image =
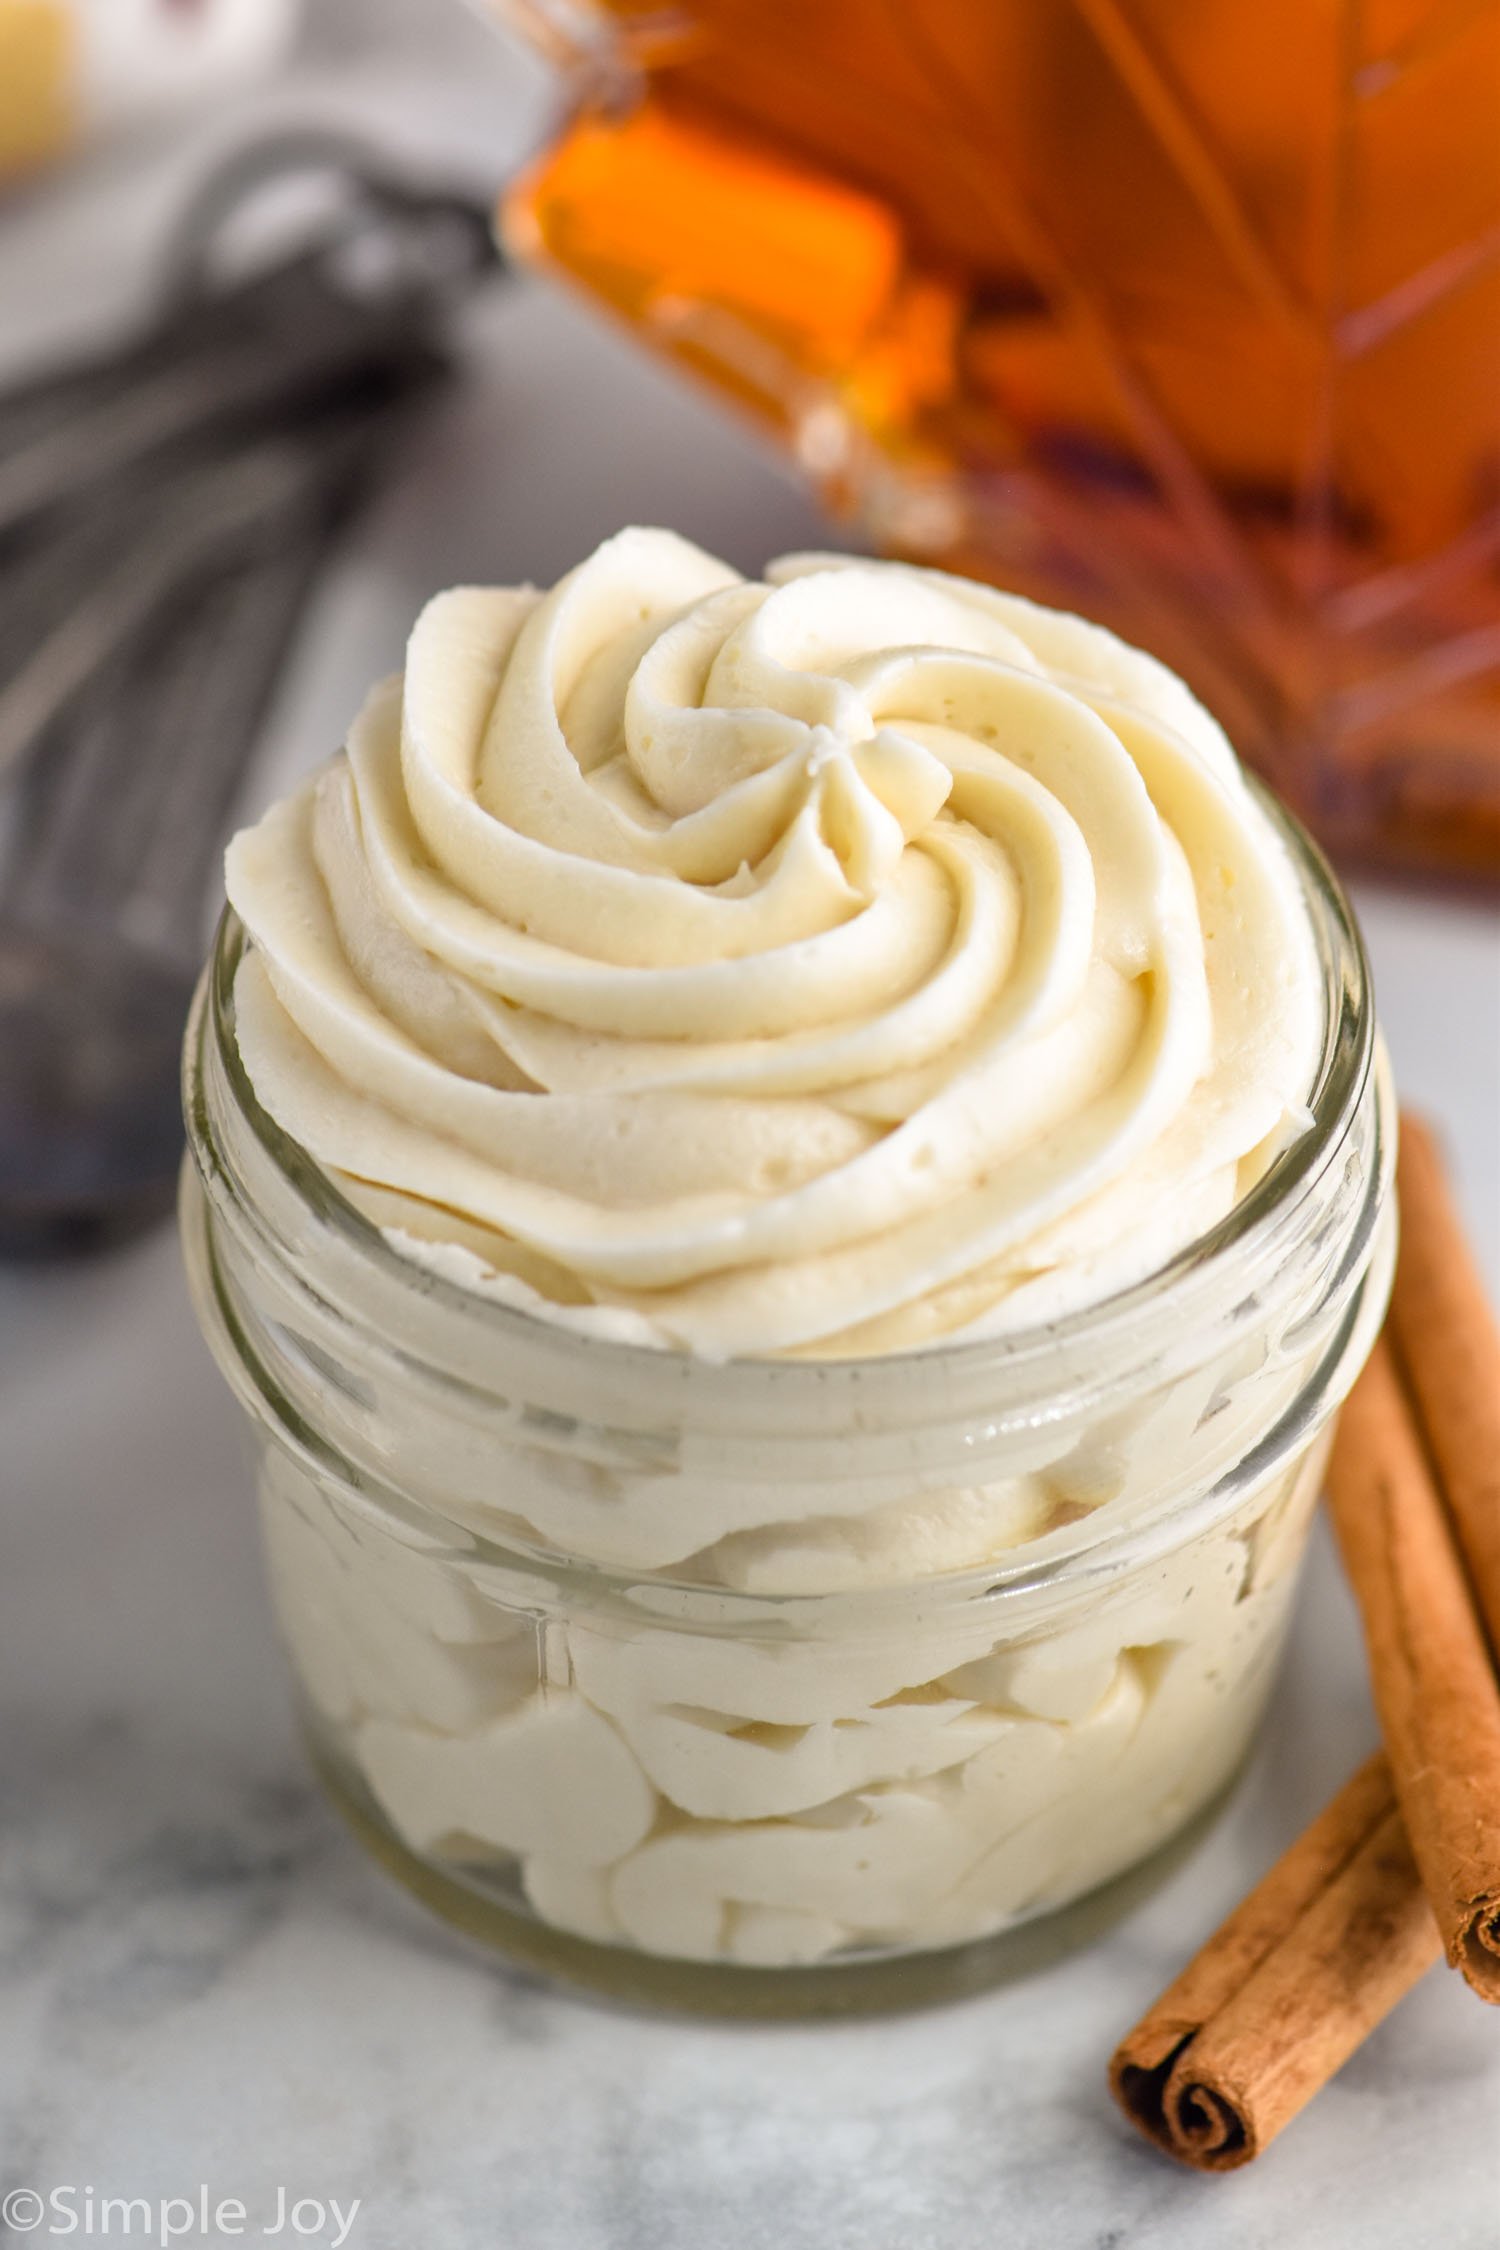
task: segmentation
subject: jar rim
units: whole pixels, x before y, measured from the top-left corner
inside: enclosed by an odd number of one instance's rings
[[[919,1365],[928,1370],[1019,1369],[1053,1357],[1065,1341],[1106,1338],[1136,1323],[1145,1310],[1216,1279],[1230,1254],[1239,1255],[1275,1229],[1314,1189],[1337,1153],[1365,1093],[1376,1049],[1369,963],[1352,907],[1326,856],[1283,802],[1252,774],[1249,785],[1285,846],[1299,879],[1324,977],[1323,1050],[1306,1102],[1313,1124],[1278,1153],[1257,1182],[1214,1225],[1149,1274],[1051,1320],[958,1341],[935,1341],[884,1354],[806,1357],[745,1354],[721,1360],[576,1328],[470,1288],[404,1255],[338,1187],[327,1171],[262,1107],[233,1032],[233,981],[249,938],[231,907],[223,908],[207,971],[207,1014],[235,1100],[263,1152],[319,1222],[379,1270],[501,1336],[572,1346],[597,1362],[659,1374],[664,1364],[703,1370],[721,1378],[749,1369],[789,1392],[801,1385],[824,1396],[831,1385],[872,1368]]]
[[[1297,870],[1324,975],[1324,1048],[1308,1101],[1313,1121],[1215,1228],[1144,1280],[1044,1326],[862,1359],[707,1358],[584,1332],[472,1291],[402,1254],[258,1103],[233,1034],[233,980],[249,937],[227,908],[200,991],[184,1057],[190,1153],[209,1209],[187,1209],[188,1266],[213,1349],[249,1411],[278,1410],[226,1292],[211,1213],[232,1218],[248,1243],[329,1312],[359,1318],[356,1292],[378,1274],[400,1303],[422,1298],[465,1349],[449,1364],[365,1318],[366,1345],[434,1387],[456,1415],[504,1414],[626,1445],[658,1438],[664,1426],[692,1433],[700,1471],[729,1475],[748,1456],[763,1477],[774,1455],[828,1447],[827,1429],[839,1422],[837,1474],[848,1476],[866,1449],[906,1445],[928,1475],[951,1460],[963,1481],[983,1473],[985,1449],[1108,1402],[1128,1386],[1150,1388],[1214,1352],[1225,1328],[1270,1321],[1284,1292],[1305,1286],[1306,1261],[1290,1254],[1309,1240],[1344,1308],[1308,1385],[1245,1455],[1204,1489],[1163,1489],[1148,1508],[1120,1517],[1109,1503],[984,1562],[889,1585],[791,1592],[732,1589],[665,1566],[628,1566],[541,1545],[419,1503],[427,1522],[440,1521],[481,1562],[529,1577],[559,1577],[597,1601],[648,1602],[657,1621],[753,1632],[787,1608],[882,1633],[919,1603],[995,1600],[1045,1609],[1105,1577],[1147,1566],[1232,1514],[1244,1496],[1315,1436],[1363,1360],[1389,1284],[1391,1229],[1379,1230],[1394,1160],[1367,961],[1351,908],[1323,854],[1268,789],[1254,785]],[[270,1175],[290,1195],[296,1238],[277,1236],[221,1137],[212,1084],[203,1075],[210,1039],[232,1104]],[[1330,1247],[1321,1220],[1345,1182],[1347,1147],[1373,1097],[1373,1158],[1355,1226]],[[411,1500],[379,1465],[350,1463],[350,1502],[384,1522],[410,1513]],[[305,1268],[307,1218],[326,1231],[334,1256],[313,1282]],[[330,1466],[290,1424],[282,1441]],[[478,1374],[468,1346],[485,1343]]]

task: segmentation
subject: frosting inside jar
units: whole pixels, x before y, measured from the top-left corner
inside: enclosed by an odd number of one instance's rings
[[[665,531],[623,532],[551,589],[456,589],[427,606],[399,677],[374,691],[338,758],[231,847],[228,890],[251,940],[236,971],[234,1031],[260,1103],[411,1260],[571,1327],[703,1359],[873,1358],[1055,1322],[1154,1274],[1234,1207],[1308,1116],[1329,999],[1302,878],[1215,723],[1163,667],[1084,621],[931,570],[828,556],[787,557],[754,584]],[[969,1941],[1080,1894],[1167,1837],[1227,1779],[1263,1704],[1321,1471],[1326,1421],[1297,1420],[1343,1319],[1330,1272],[1275,1306],[1238,1291],[1235,1316],[1129,1375],[1027,1400],[996,1439],[927,1440],[850,1448],[874,1408],[838,1405],[839,1382],[930,1388],[931,1365],[737,1371],[619,1354],[647,1401],[615,1432],[596,1348],[575,1350],[578,1397],[537,1411],[508,1385],[493,1424],[406,1376],[443,1360],[422,1326],[445,1293],[401,1287],[402,1349],[366,1383],[350,1316],[350,1414],[407,1503],[382,1520],[309,1453],[267,1449],[261,1492],[276,1604],[323,1750],[408,1851],[579,1937],[703,1960],[772,1965]],[[1044,1576],[1048,1537],[1096,1510],[1169,1512],[1250,1464],[1247,1488],[1198,1532],[1015,1608],[941,1583],[1027,1545]],[[806,1383],[829,1423],[779,1453],[759,1424],[726,1468],[666,1393],[741,1377],[762,1388]],[[566,1559],[562,1592],[539,1595],[535,1547]],[[783,1598],[835,1595],[840,1628]],[[303,1356],[341,1367],[315,1320]]]
[[[1031,1638],[1009,1640],[995,1618],[955,1608],[900,1636],[849,1644],[796,1636],[761,1642],[580,1614],[537,1625],[310,1491],[299,1468],[267,1461],[262,1514],[280,1619],[319,1733],[415,1854],[519,1890],[541,1920],[588,1939],[670,1956],[782,1967],[854,1951],[968,1943],[1091,1888],[1156,1845],[1221,1786],[1244,1751],[1270,1683],[1325,1448],[1319,1443],[1226,1524]]]
[[[934,570],[830,556],[791,556],[754,584],[670,533],[633,529],[611,540],[552,589],[460,589],[437,596],[417,621],[402,677],[375,690],[334,762],[230,847],[229,896],[252,938],[235,991],[239,1048],[260,1102],[401,1248],[458,1278],[584,1327],[714,1357],[878,1354],[1050,1320],[1149,1275],[1230,1210],[1305,1116],[1323,1035],[1321,979],[1294,869],[1219,729],[1172,673],[1092,625]]]

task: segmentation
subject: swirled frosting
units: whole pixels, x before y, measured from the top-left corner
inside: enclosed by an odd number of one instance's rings
[[[1295,871],[1219,729],[1172,673],[1094,626],[938,571],[817,554],[783,559],[755,584],[668,532],[632,529],[609,541],[551,590],[464,588],[438,595],[416,623],[403,676],[375,690],[333,764],[230,847],[229,895],[252,939],[236,987],[240,1052],[264,1106],[404,1248],[565,1318],[713,1356],[884,1352],[1054,1317],[1152,1272],[1231,1208],[1305,1113],[1322,1037],[1320,980]]]

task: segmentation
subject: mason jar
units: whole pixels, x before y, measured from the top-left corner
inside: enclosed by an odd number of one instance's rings
[[[183,1225],[191,1289],[212,1351],[255,1427],[268,1572],[312,1758],[331,1795],[371,1852],[441,1914],[519,1957],[620,1993],[749,2011],[874,2005],[968,1988],[1112,1911],[1221,1795],[1246,1754],[1273,1680],[1334,1418],[1382,1318],[1392,1262],[1394,1119],[1359,938],[1331,875],[1299,830],[1271,807],[1291,849],[1316,937],[1326,1000],[1324,1047],[1307,1124],[1227,1219],[1146,1283],[1036,1330],[867,1360],[710,1360],[575,1330],[478,1294],[403,1256],[258,1105],[235,1043],[235,976],[248,940],[226,915],[188,1034]],[[895,1524],[908,1565],[896,1583],[877,1566]]]

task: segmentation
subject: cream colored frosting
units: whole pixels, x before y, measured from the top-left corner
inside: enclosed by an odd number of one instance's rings
[[[1052,1318],[1155,1270],[1231,1207],[1304,1114],[1321,1040],[1321,986],[1294,871],[1220,732],[1175,676],[1092,625],[934,571],[826,556],[789,557],[754,584],[665,531],[625,531],[550,590],[462,589],[437,596],[414,629],[403,677],[375,691],[334,764],[231,847],[229,895],[253,938],[236,993],[240,1048],[262,1103],[413,1254],[575,1321],[713,1356],[880,1352]]]
[[[1267,1487],[1235,1521],[1033,1635],[1010,1638],[983,1609],[940,1609],[911,1634],[855,1642],[793,1635],[771,1642],[580,1614],[541,1624],[486,1598],[463,1576],[336,1507],[289,1462],[268,1459],[262,1511],[281,1624],[316,1716],[408,1846],[427,1859],[513,1872],[532,1911],[576,1935],[680,1957],[787,1966],[847,1950],[964,1943],[1094,1886],[1166,1837],[1226,1779],[1245,1747],[1268,1685],[1325,1450],[1320,1446]]]
[[[890,1352],[1057,1317],[1152,1272],[1230,1209],[1304,1117],[1322,1041],[1323,988],[1296,874],[1219,731],[1174,676],[1092,626],[935,571],[829,557],[790,557],[754,585],[667,532],[627,531],[547,592],[466,588],[437,597],[414,629],[403,677],[374,692],[339,759],[231,848],[229,893],[252,938],[235,989],[239,1046],[260,1100],[411,1257],[585,1330],[715,1357]],[[283,1627],[319,1723],[411,1850],[507,1881],[536,1915],[586,1937],[697,1958],[786,1965],[857,1948],[957,1943],[1088,1888],[1168,1834],[1232,1769],[1263,1697],[1319,1465],[1293,1461],[1215,1532],[1021,1634],[980,1601],[919,1605],[909,1631],[769,1634],[653,1621],[650,1602],[534,1614],[344,1506],[303,1467],[270,1455],[263,1488],[268,1549]],[[474,1493],[466,1430],[433,1427],[423,1469],[455,1521],[619,1569],[767,1596],[910,1586],[982,1564],[1091,1510],[1206,1489],[1256,1444],[1308,1379],[1307,1355],[1254,1333],[1083,1420],[1041,1415],[965,1485],[915,1450],[872,1470],[702,1472],[669,1432],[606,1460],[547,1423],[508,1430]]]

